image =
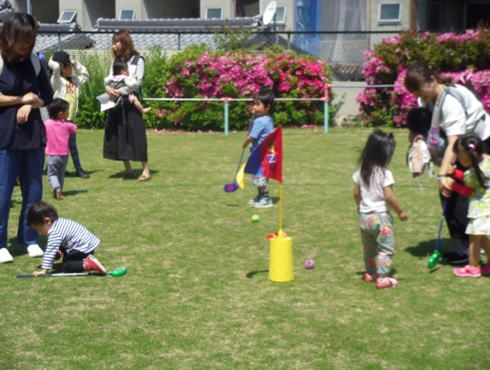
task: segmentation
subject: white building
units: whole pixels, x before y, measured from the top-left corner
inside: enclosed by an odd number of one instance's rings
[[[433,30],[474,28],[481,21],[490,22],[490,0],[321,0],[277,0],[278,8],[276,21],[284,26],[286,30],[295,31],[302,22],[302,16],[309,11],[316,14],[316,20],[310,24],[316,31],[331,29],[335,24],[329,24],[329,14],[338,12],[342,8],[347,9],[345,18],[340,23],[357,25],[361,24],[365,26],[365,30],[376,31],[386,29],[404,29]],[[10,0],[15,10],[27,11],[30,4],[33,15],[43,23],[55,23],[60,17],[66,21],[73,17],[83,30],[92,30],[98,18],[133,19],[164,18],[215,18],[228,19],[238,17],[253,17],[263,12],[269,0],[94,0]]]

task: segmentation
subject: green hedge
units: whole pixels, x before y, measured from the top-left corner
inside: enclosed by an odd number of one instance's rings
[[[167,58],[160,48],[154,48],[145,53],[145,75],[143,83],[143,96],[147,97],[238,98],[252,98],[261,86],[270,86],[275,91],[276,97],[308,97],[321,98],[325,93],[325,87],[330,81],[331,69],[323,62],[310,56],[297,54],[273,48],[262,54],[253,53],[247,50],[228,52],[212,51],[201,45],[192,47]],[[148,128],[193,131],[223,130],[223,102],[164,102],[152,101],[144,103],[153,109],[145,115],[145,123]],[[90,72],[90,79],[81,89],[77,123],[80,128],[103,128],[105,124],[105,113],[101,112],[96,96],[104,92],[103,80],[107,73],[109,67],[101,64],[96,56],[89,56],[82,53],[80,59]],[[323,102],[278,102],[274,115],[276,124],[287,126],[323,125]],[[247,102],[231,102],[230,107],[230,129],[246,129],[249,123],[249,111]],[[329,114],[332,122],[339,107],[331,104]],[[332,101],[333,95],[330,89],[329,97]]]

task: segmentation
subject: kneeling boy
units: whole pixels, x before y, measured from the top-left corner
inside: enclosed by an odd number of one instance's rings
[[[100,240],[83,226],[76,222],[65,218],[59,218],[56,209],[52,206],[42,201],[33,204],[29,210],[27,216],[28,224],[40,234],[48,237],[47,244],[42,263],[42,271],[34,271],[33,275],[37,276],[45,274],[53,268],[53,264],[61,250],[63,257],[63,262],[62,267],[64,272],[74,272],[95,271],[102,275],[106,275],[106,270],[94,255],[96,248],[100,245]]]

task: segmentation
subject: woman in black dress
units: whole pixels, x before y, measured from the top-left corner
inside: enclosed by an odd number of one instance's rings
[[[129,99],[122,99],[121,103],[108,111],[107,121],[104,138],[104,158],[123,161],[125,169],[121,174],[125,177],[130,177],[132,173],[131,165],[130,161],[140,161],[142,164],[142,174],[138,177],[138,181],[146,181],[151,178],[151,174],[148,165],[146,130],[142,116]],[[118,89],[114,89],[110,87],[106,87],[107,92],[114,102],[121,95],[138,94],[140,90],[144,74],[144,60],[134,48],[131,37],[125,29],[114,33],[112,40],[113,57],[123,57],[127,62],[128,66],[129,76],[134,78],[140,83],[132,89],[125,87]],[[108,78],[109,80],[112,76],[112,63]]]

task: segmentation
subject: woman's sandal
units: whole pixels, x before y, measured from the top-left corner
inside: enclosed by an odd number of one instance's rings
[[[152,176],[149,172],[148,174],[143,174],[138,177],[138,181],[140,181],[141,182],[150,180]]]

